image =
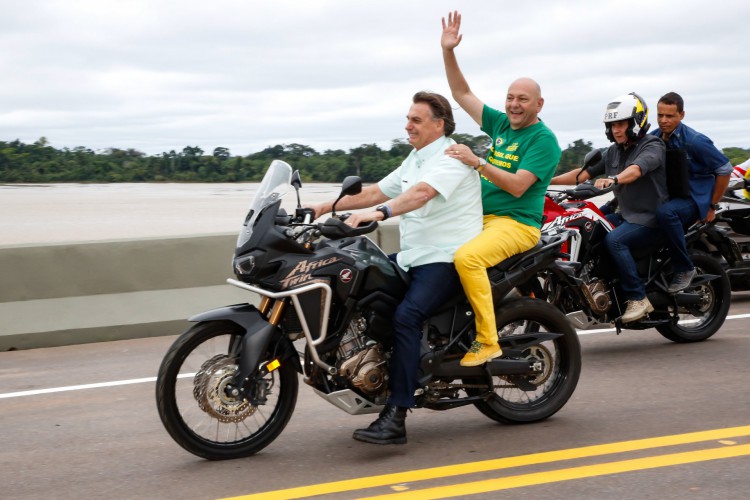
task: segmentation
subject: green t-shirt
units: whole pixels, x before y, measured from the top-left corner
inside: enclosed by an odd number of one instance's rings
[[[538,179],[518,198],[498,187],[482,176],[482,202],[484,214],[491,214],[499,216],[508,216],[519,222],[530,226],[541,227],[544,204],[544,196],[561,157],[561,149],[553,132],[541,121],[528,127],[518,130],[512,129],[506,114],[484,105],[481,130],[492,138],[492,144],[487,158],[488,164],[514,173],[520,169],[532,172]]]

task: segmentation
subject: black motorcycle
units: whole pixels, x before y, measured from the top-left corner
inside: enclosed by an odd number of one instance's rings
[[[719,234],[704,239],[704,250],[722,261],[730,280],[732,291],[745,291],[750,290],[750,201],[743,196],[742,191],[748,189],[748,179],[737,179],[730,182],[716,212],[716,230]]]
[[[233,263],[236,278],[227,282],[260,296],[258,306],[242,303],[209,311],[190,318],[195,324],[171,345],[160,366],[156,388],[158,413],[169,434],[186,450],[205,459],[228,459],[252,455],[267,446],[283,431],[296,406],[299,372],[318,395],[349,414],[377,413],[388,396],[388,367],[393,342],[392,317],[408,286],[409,277],[364,235],[376,229],[375,222],[354,229],[343,222],[345,216],[334,215],[323,223],[312,223],[313,211],[300,205],[300,178],[287,163],[276,160],[271,164],[252,203],[237,242]],[[513,288],[556,261],[566,235],[545,238],[535,248],[488,270],[496,297],[496,322],[503,356],[478,367],[462,367],[459,363],[474,338],[474,315],[463,293],[457,296],[424,325],[417,407],[443,410],[471,404],[488,417],[502,423],[536,422],[554,414],[567,402],[576,387],[581,367],[580,345],[575,331],[559,310],[542,300],[527,298],[505,298]],[[293,216],[281,207],[281,194],[292,185],[298,194]],[[339,197],[360,193],[362,183],[357,177],[347,177]]]
[[[590,199],[600,197],[612,191],[614,186],[601,189],[588,181],[570,189],[548,192],[545,204],[542,234],[551,237],[564,229],[570,236],[563,248],[567,255],[556,267],[545,268],[536,280],[532,280],[520,288],[524,294],[534,293],[559,307],[577,328],[584,330],[614,325],[618,334],[623,329],[643,329],[654,328],[666,338],[675,342],[693,342],[705,340],[717,332],[725,320],[730,306],[731,292],[728,277],[719,261],[704,250],[704,245],[708,238],[719,241],[722,231],[712,223],[699,222],[690,227],[685,237],[697,274],[688,288],[680,293],[670,294],[667,290],[673,274],[670,251],[662,241],[637,249],[634,254],[638,271],[645,284],[647,296],[655,310],[643,318],[626,324],[622,324],[621,317],[625,310],[625,302],[619,284],[618,263],[612,261],[604,245],[605,236],[614,229],[602,210]],[[588,154],[584,162],[584,168],[596,164],[601,158],[601,153],[596,150]]]

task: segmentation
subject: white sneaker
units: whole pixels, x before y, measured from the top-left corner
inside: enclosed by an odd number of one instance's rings
[[[629,323],[637,320],[654,310],[654,309],[647,297],[645,297],[639,300],[632,300],[628,301],[626,310],[621,319],[623,323]]]

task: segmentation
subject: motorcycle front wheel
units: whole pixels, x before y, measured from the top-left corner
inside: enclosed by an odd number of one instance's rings
[[[524,377],[523,383],[506,376],[494,376],[491,381],[494,391],[489,399],[475,403],[479,411],[491,419],[503,423],[530,423],[546,419],[562,408],[574,392],[580,375],[581,365],[580,343],[575,330],[564,315],[554,306],[540,299],[517,298],[502,302],[495,311],[497,329],[500,342],[507,337],[533,332],[543,332],[562,333],[560,337],[536,345],[524,351],[522,359],[528,359],[542,368],[536,374]],[[488,380],[472,378],[463,382],[474,384]]]
[[[679,315],[676,322],[656,326],[657,331],[666,338],[674,342],[681,343],[697,342],[705,340],[717,332],[724,322],[729,311],[731,299],[731,286],[728,278],[720,262],[706,253],[698,251],[692,251],[691,257],[698,276],[705,274],[717,275],[718,277],[710,281],[694,286],[688,287],[684,292],[700,294],[701,303],[686,310],[678,311]]]
[[[234,323],[223,321],[198,323],[179,337],[170,348],[161,363],[156,384],[157,409],[163,424],[172,438],[187,451],[205,459],[214,460],[232,459],[252,455],[270,444],[287,425],[296,404],[298,385],[297,371],[292,363],[284,363],[257,381],[251,391],[254,403],[243,397],[231,397],[224,389],[238,369],[238,346],[245,331]],[[270,354],[261,358],[262,362],[271,361]]]

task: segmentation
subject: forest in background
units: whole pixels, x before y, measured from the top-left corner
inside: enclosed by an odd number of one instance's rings
[[[348,175],[358,175],[366,182],[376,182],[398,167],[413,147],[405,140],[393,140],[390,149],[383,149],[375,144],[365,144],[348,150],[327,150],[321,153],[308,146],[297,144],[276,145],[246,156],[233,156],[227,147],[216,147],[210,154],[196,146],[186,146],[180,151],[171,151],[149,156],[137,150],[112,148],[99,152],[83,147],[57,149],[50,146],[46,138],[42,138],[31,144],[26,144],[17,140],[10,142],[0,141],[0,183],[52,183],[67,182],[90,183],[127,182],[256,182],[261,180],[272,159],[284,160],[299,172],[305,182],[339,182]],[[580,166],[585,154],[593,149],[591,142],[580,139],[564,148],[557,170],[558,174]],[[485,156],[491,142],[487,135],[453,134],[452,138],[459,143],[468,145],[477,155]],[[750,158],[750,149],[731,147],[722,150],[734,166]]]

